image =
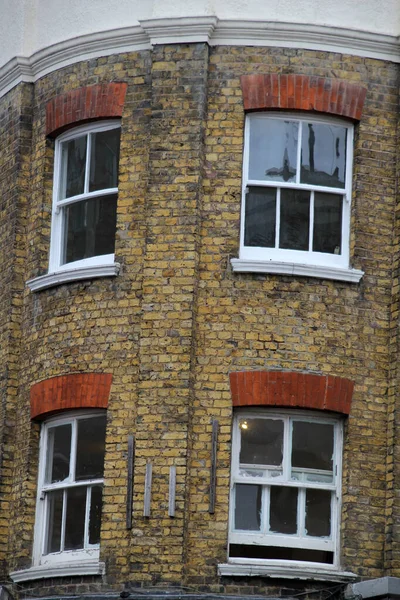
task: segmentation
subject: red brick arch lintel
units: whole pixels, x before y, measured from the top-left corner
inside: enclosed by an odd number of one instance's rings
[[[85,408],[107,408],[112,380],[112,374],[108,373],[77,373],[59,376],[44,380],[31,386],[30,395],[31,418],[41,420],[58,411]]]
[[[241,79],[244,107],[245,111],[266,110],[293,110],[312,111],[344,117],[357,121],[360,121],[367,89],[360,85],[337,79],[294,74],[254,74],[252,75],[243,75]]]
[[[230,373],[230,382],[233,407],[254,406],[269,406],[295,408],[303,408],[337,412],[348,415],[350,411],[354,385],[354,381],[336,376],[311,374],[298,372],[270,371],[247,371]]]
[[[121,117],[124,105],[127,87],[127,83],[113,82],[79,88],[57,96],[50,100],[46,105],[46,135],[53,137],[57,136],[69,127],[87,122],[93,120]]]

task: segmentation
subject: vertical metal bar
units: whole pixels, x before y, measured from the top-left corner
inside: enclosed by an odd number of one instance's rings
[[[215,511],[216,491],[216,469],[217,453],[218,431],[219,423],[218,425],[218,420],[214,419],[212,421],[212,435],[211,458],[210,479],[209,502],[209,513],[213,515]]]
[[[144,498],[144,513],[143,513],[145,517],[150,517],[151,496],[152,474],[152,465],[150,462],[146,464],[145,485]]]
[[[126,527],[128,530],[132,529],[132,521],[133,499],[134,468],[134,455],[135,443],[133,435],[128,435],[128,454],[127,458],[128,464],[127,485],[126,508]]]
[[[169,474],[169,506],[168,511],[169,517],[175,517],[175,508],[176,486],[176,466],[171,466]]]
[[[276,190],[276,220],[275,241],[275,248],[279,250],[280,244],[280,232],[281,210],[281,188],[278,187]]]

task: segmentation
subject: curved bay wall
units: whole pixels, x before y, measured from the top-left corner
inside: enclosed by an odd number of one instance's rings
[[[391,328],[398,301],[392,269],[396,255],[394,219],[396,175],[397,67],[391,63],[339,54],[280,48],[214,47],[200,43],[155,46],[153,50],[93,59],[57,71],[32,84],[22,84],[1,99],[3,129],[13,136],[13,125],[28,128],[28,144],[8,144],[14,158],[11,178],[21,177],[4,211],[3,260],[13,262],[15,276],[3,283],[7,291],[1,309],[4,337],[2,348],[12,381],[3,391],[6,431],[3,438],[2,493],[10,513],[2,521],[7,540],[0,548],[6,572],[31,566],[36,494],[39,425],[30,420],[30,387],[52,377],[77,373],[112,373],[108,414],[101,552],[107,575],[86,581],[88,591],[120,588],[124,582],[148,585],[160,583],[182,584],[208,590],[276,593],[278,582],[262,582],[217,576],[217,564],[226,562],[229,500],[232,406],[229,373],[254,370],[307,372],[348,379],[355,383],[353,401],[345,429],[341,546],[342,568],[368,578],[381,576],[392,564],[395,576],[398,541],[390,526],[392,515],[390,465],[387,461],[387,425],[394,408],[392,389],[396,334]],[[366,273],[359,284],[287,276],[231,273],[229,258],[238,256],[244,113],[240,76],[260,73],[292,73],[345,80],[368,87],[361,121],[356,125],[351,232],[351,264]],[[50,236],[54,142],[46,137],[46,104],[56,96],[81,87],[112,82],[128,84],[122,117],[116,256],[122,268],[117,277],[71,283],[32,293],[23,282],[47,272]],[[136,445],[133,529],[126,530],[127,435],[135,434]],[[209,482],[212,418],[220,421],[215,514],[209,514]],[[43,595],[76,590],[76,578],[20,584]],[[143,517],[145,468],[149,461],[153,466],[151,517]],[[177,466],[175,519],[168,516],[169,466]],[[3,173],[10,156],[0,155]],[[7,107],[20,106],[17,117]],[[298,589],[313,586],[296,582]],[[13,453],[12,468],[6,461]]]

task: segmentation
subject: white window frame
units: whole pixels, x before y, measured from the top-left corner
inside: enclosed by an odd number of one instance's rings
[[[249,271],[325,277],[331,279],[340,279],[346,281],[358,282],[362,276],[363,272],[349,267],[350,228],[354,126],[348,121],[338,118],[305,114],[268,112],[246,114],[244,137],[240,239],[239,258],[230,260],[234,271],[242,272]],[[296,178],[294,182],[254,180],[249,178],[250,143],[250,129],[252,125],[256,127],[257,121],[266,119],[285,120],[307,123],[318,123],[345,127],[347,131],[345,188],[336,188],[300,183],[301,134],[299,129],[297,153]],[[245,246],[245,216],[246,192],[249,186],[277,189],[277,198],[276,243],[275,248],[269,248]],[[306,190],[311,192],[310,204],[309,251],[285,249],[277,247],[277,242],[279,227],[280,197],[280,189],[286,189]],[[313,251],[311,247],[313,236],[313,212],[314,192],[329,193],[343,196],[342,211],[341,255]]]
[[[88,525],[89,521],[88,506],[86,506],[85,527],[85,548],[73,550],[64,550],[54,553],[44,554],[47,531],[47,516],[48,504],[45,493],[55,490],[65,490],[75,487],[86,487],[87,490],[95,485],[103,486],[105,477],[74,482],[72,478],[71,465],[75,466],[76,450],[77,422],[82,419],[87,419],[105,414],[105,411],[97,411],[77,411],[49,418],[42,426],[40,440],[38,486],[34,536],[33,559],[33,567],[39,567],[47,569],[75,565],[85,571],[85,564],[93,570],[93,565],[99,565],[99,554],[100,544],[88,544]],[[48,432],[53,427],[72,423],[71,453],[70,462],[70,475],[63,481],[49,484],[45,482],[47,458]]]
[[[63,231],[63,208],[74,203],[98,197],[103,197],[107,195],[118,194],[118,187],[99,190],[88,192],[89,168],[86,169],[85,186],[85,193],[60,200],[59,196],[62,168],[62,143],[88,135],[87,156],[90,156],[91,144],[91,138],[90,134],[120,128],[120,120],[106,120],[77,127],[61,135],[56,139],[55,146],[53,189],[53,198],[49,266],[49,274],[61,271],[81,270],[91,268],[94,273],[96,268],[106,267],[114,264],[114,253],[95,256],[63,264],[61,260],[64,248]]]
[[[228,562],[244,565],[301,567],[329,570],[337,570],[339,566],[339,554],[341,499],[343,433],[342,419],[336,416],[322,415],[317,413],[292,410],[288,411],[252,410],[239,409],[235,414],[233,422],[229,527],[229,543],[262,546],[268,546],[327,551],[333,553],[333,563],[272,559],[263,559],[243,557],[229,557]],[[334,424],[333,482],[332,484],[296,481],[290,479],[290,463],[291,443],[290,428],[293,420]],[[242,419],[263,418],[284,420],[284,439],[283,474],[272,478],[267,475],[254,477],[240,475],[239,470],[240,437],[239,424]],[[275,485],[300,489],[298,505],[298,529],[301,534],[272,534],[267,532],[268,510],[267,500],[268,489]],[[331,521],[331,534],[329,538],[304,536],[305,505],[304,501],[306,489],[332,490]],[[235,484],[254,484],[263,486],[262,499],[261,525],[260,532],[252,531],[235,530],[234,522],[235,514]],[[260,469],[260,464],[253,467]]]

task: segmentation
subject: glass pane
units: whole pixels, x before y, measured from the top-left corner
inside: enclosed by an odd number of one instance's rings
[[[291,481],[298,481],[314,483],[325,483],[329,484],[333,482],[333,471],[317,471],[309,470],[305,472],[303,469],[296,469],[292,468],[291,477]]]
[[[276,209],[276,188],[261,188],[252,186],[248,188],[248,193],[246,194],[245,217],[245,237],[244,242],[245,246],[271,247],[275,247]]]
[[[328,124],[312,123],[303,123],[302,136],[301,167],[301,182],[309,184],[340,188],[345,188],[346,149],[347,129],[341,126],[336,126]]]
[[[262,469],[258,469],[252,468],[248,467],[250,468],[240,468],[239,471],[239,475],[242,477],[252,478],[257,477],[259,478],[264,477],[267,471]]]
[[[89,521],[89,544],[99,544],[100,542],[101,513],[102,507],[102,486],[93,486],[91,489],[91,501]]]
[[[339,195],[321,193],[315,192],[314,199],[314,221],[313,244],[313,251],[322,252],[340,255],[341,253],[342,212],[343,196]]]
[[[272,486],[270,492],[270,531],[274,533],[294,534],[297,533],[297,500],[298,492],[297,488]]]
[[[105,434],[106,426],[106,415],[98,417],[78,420],[78,431],[77,450],[75,480],[79,481],[91,479],[102,478],[104,470]]]
[[[298,421],[293,421],[292,448],[292,466],[303,469],[310,469],[328,471],[333,471],[334,432],[334,428],[333,424],[313,423]]]
[[[250,124],[249,173],[249,180],[272,181],[295,181],[296,173],[298,130],[299,126],[298,122],[289,121],[267,118],[269,119],[251,119]]]
[[[278,466],[282,465],[283,448],[283,421],[270,419],[255,418],[257,419],[242,419],[239,423],[239,428],[241,435],[241,444],[239,460],[241,464],[273,465]]]
[[[316,562],[329,564],[333,564],[334,553],[320,550],[313,550],[302,548],[295,548],[271,546],[266,546],[239,544],[230,544],[229,549],[229,556],[237,558],[266,559],[299,561]]]
[[[254,485],[236,484],[235,489],[235,529],[240,530],[260,531],[261,500],[262,494],[262,486]]]
[[[87,136],[83,136],[62,144],[61,157],[60,199],[68,198],[80,194],[84,193],[84,188],[86,161],[86,150]]]
[[[327,490],[307,489],[306,492],[306,515],[305,524],[307,536],[329,537],[331,533],[331,492]]]
[[[86,499],[87,487],[78,487],[76,488],[71,488],[67,490],[67,507],[66,514],[65,537],[65,550],[70,550],[82,548],[84,547],[84,533],[86,504]]]
[[[62,263],[68,263],[90,257],[114,253],[115,245],[116,214],[117,204],[117,195],[115,194],[78,202],[64,208],[64,231],[65,257]]]
[[[46,494],[47,498],[47,536],[44,554],[59,552],[61,549],[61,533],[62,521],[63,499],[63,490],[57,490]]]
[[[92,134],[91,139],[90,179],[89,184],[89,192],[103,189],[117,187],[118,183],[119,141],[120,143],[120,128],[110,130]]]
[[[71,437],[71,424],[67,424],[56,427],[49,428],[48,432],[47,455],[47,459],[45,481],[47,483],[52,483],[65,480],[69,475],[70,465]]]
[[[309,250],[309,218],[310,196],[309,191],[289,189],[281,189],[280,232],[280,240],[279,247],[283,249],[302,250]]]

